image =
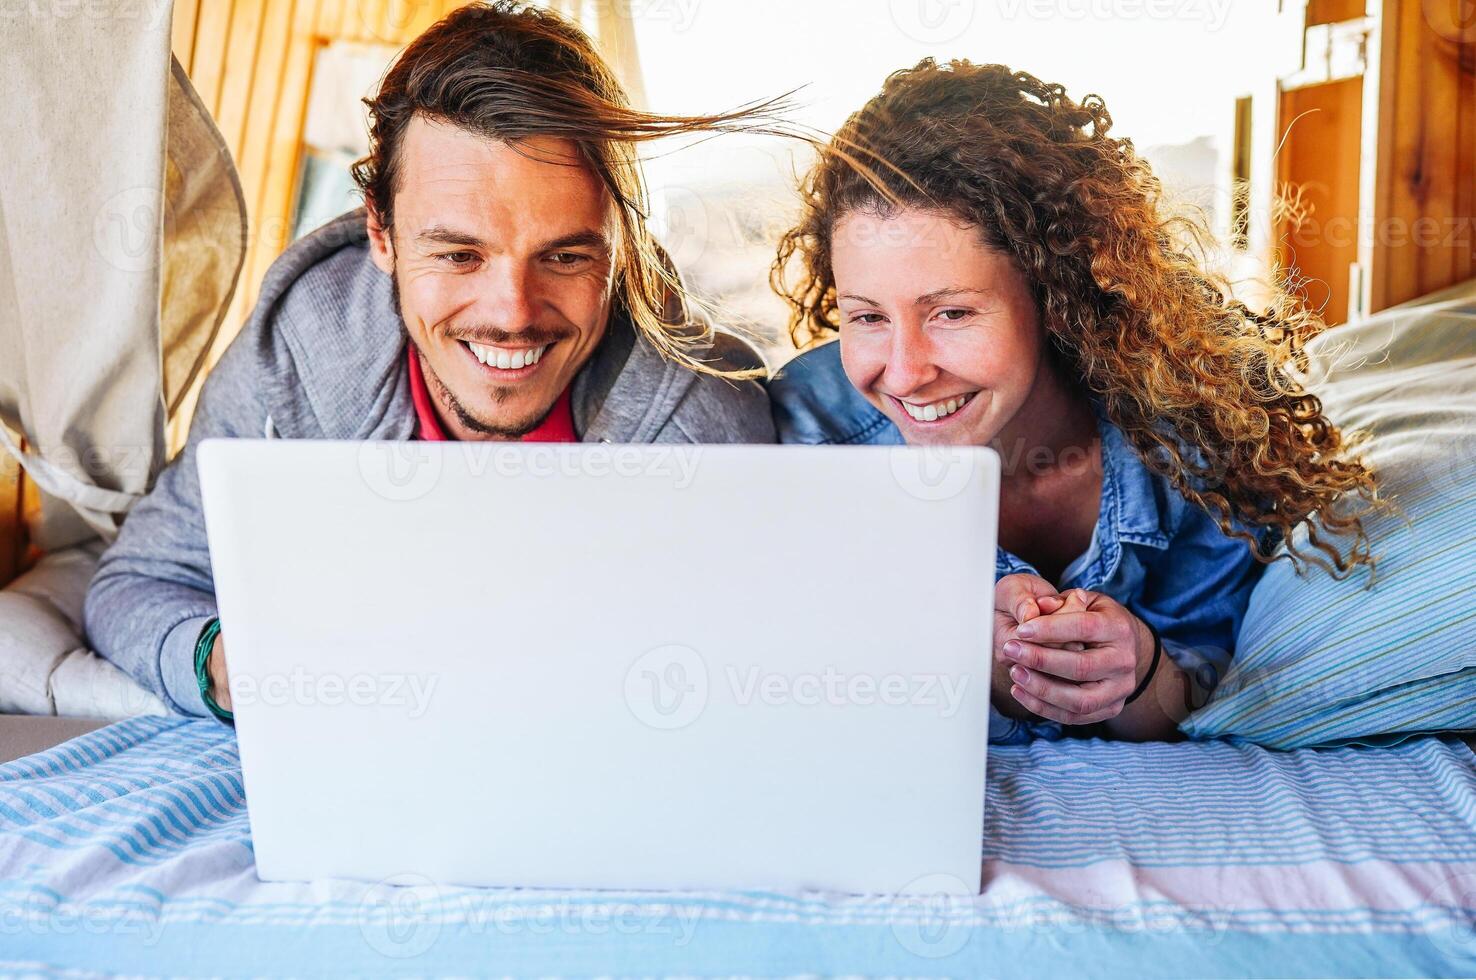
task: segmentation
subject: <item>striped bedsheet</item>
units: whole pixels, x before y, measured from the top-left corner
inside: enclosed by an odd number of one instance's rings
[[[1144,745],[1065,741],[991,750],[982,855],[986,888],[976,899],[857,897],[812,893],[624,893],[447,887],[408,874],[386,882],[262,883],[256,878],[235,742],[230,732],[210,722],[150,717],[123,722],[0,767],[0,965],[6,972],[187,974],[865,974],[1063,976],[1431,976],[1476,974],[1476,754],[1459,740],[1422,739],[1390,747],[1275,752],[1230,742]],[[586,819],[599,820],[598,800],[591,800]]]

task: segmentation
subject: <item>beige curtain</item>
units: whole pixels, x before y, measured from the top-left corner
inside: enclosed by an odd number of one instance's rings
[[[127,4],[119,0],[109,16],[95,4],[78,7],[74,16],[23,16],[0,21],[0,90],[10,95],[0,119],[0,448],[16,456],[42,492],[41,518],[31,540],[45,551],[100,535],[108,539],[165,461],[164,423],[198,373],[233,291],[245,251],[244,202],[229,151],[169,50],[171,4]]]

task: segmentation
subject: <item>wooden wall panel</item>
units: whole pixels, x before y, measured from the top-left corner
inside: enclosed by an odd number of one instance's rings
[[[217,358],[242,325],[257,297],[259,284],[270,264],[289,243],[301,161],[301,142],[315,54],[322,45],[341,40],[404,45],[459,4],[459,0],[177,0],[174,39],[176,53],[217,122],[238,166],[248,211],[248,248],[237,290],[212,356]],[[176,446],[183,438],[183,425],[171,434]]]
[[[1361,17],[1365,15],[1365,0],[1308,0],[1306,11],[1306,26],[1340,22]]]
[[[1476,25],[1460,21],[1460,4],[1388,0],[1384,3],[1377,176],[1375,183],[1375,245],[1370,263],[1370,309],[1377,311],[1476,276]]]
[[[187,73],[190,69],[200,0],[176,0],[173,12],[171,45],[174,55]]]
[[[214,113],[218,113],[221,90],[223,86],[227,49],[234,5],[233,0],[199,0],[190,65],[190,77],[204,105]],[[252,0],[241,0],[246,4]]]
[[[260,119],[268,128],[259,144],[262,154],[259,169],[259,184],[245,193],[256,202],[257,225],[260,242],[250,264],[243,268],[243,279],[254,287],[261,279],[270,263],[287,245],[300,163],[301,143],[314,58],[319,44],[315,31],[318,6],[313,0],[296,0],[289,32],[284,44],[278,87],[279,96],[271,101],[272,111],[270,122]],[[291,93],[300,93],[300,98],[287,97]]]
[[[22,476],[18,464],[8,453],[0,452],[0,586],[9,583],[18,572],[25,544],[24,524],[22,520]]]
[[[1295,268],[1299,280],[1306,279],[1300,290],[1311,307],[1318,308],[1329,325],[1345,324],[1349,317],[1350,266],[1358,260],[1358,231],[1363,78],[1355,77],[1283,91],[1280,98],[1279,116],[1285,137],[1277,159],[1279,184],[1296,190],[1306,211],[1297,222],[1286,221],[1278,229],[1278,266]]]

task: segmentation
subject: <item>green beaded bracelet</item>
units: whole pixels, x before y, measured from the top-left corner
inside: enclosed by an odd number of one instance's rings
[[[233,722],[233,713],[221,708],[209,692],[211,680],[208,667],[209,657],[216,638],[220,632],[219,618],[212,618],[207,624],[196,644],[194,663],[196,679],[202,699],[209,710],[218,718],[224,721]]]

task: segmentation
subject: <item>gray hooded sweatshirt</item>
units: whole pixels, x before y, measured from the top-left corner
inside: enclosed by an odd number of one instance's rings
[[[198,442],[211,437],[359,440],[410,440],[417,424],[409,386],[405,329],[392,303],[390,278],[371,262],[362,209],[342,216],[290,247],[267,271],[254,313],[206,380],[185,448],[160,476],[152,492],[131,511],[116,542],[103,555],[85,603],[85,624],[93,648],[181,713],[207,715],[194,672],[194,650],[207,623],[217,615],[195,458]],[[572,382],[571,404],[576,432],[584,442],[637,443],[770,443],[775,439],[767,396],[756,382],[735,383],[696,373],[665,358],[618,314],[591,358]],[[732,337],[718,335],[705,359],[728,369],[761,366],[754,352]]]

